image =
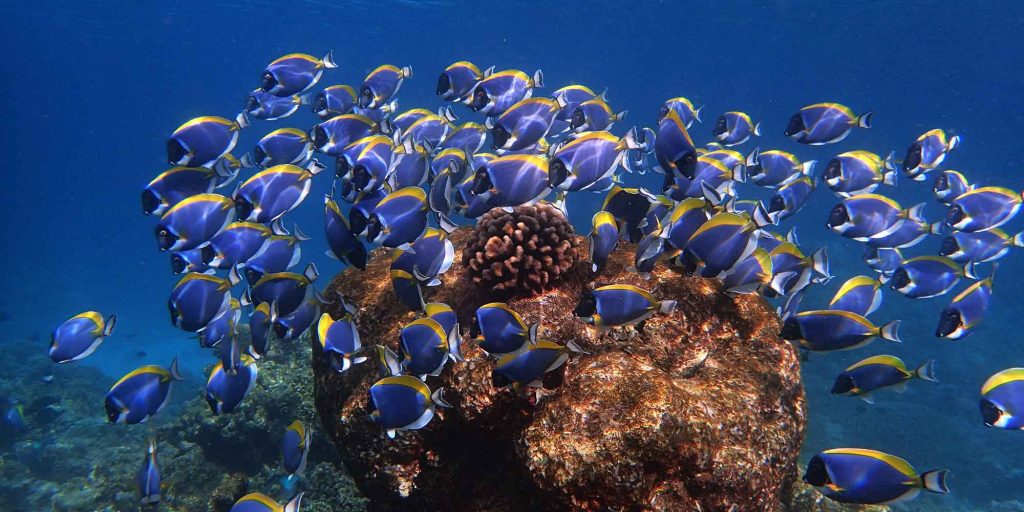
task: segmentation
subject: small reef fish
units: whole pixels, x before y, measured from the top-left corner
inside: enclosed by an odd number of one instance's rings
[[[942,295],[948,292],[958,283],[960,278],[977,279],[973,263],[968,262],[965,266],[961,266],[952,260],[941,256],[919,256],[905,261],[895,270],[889,284],[893,289],[910,298],[928,298]]]
[[[234,179],[237,173],[222,173],[218,170],[204,167],[188,167],[178,166],[165,171],[152,180],[143,190],[141,198],[144,215],[162,215],[169,209],[186,199],[195,195],[212,193],[215,189],[224,185]]]
[[[938,167],[944,160],[947,154],[955,149],[960,144],[960,136],[949,137],[942,129],[933,129],[919,136],[909,148],[903,163],[903,172],[911,179],[917,181],[923,181],[927,172]]]
[[[819,103],[803,107],[791,117],[785,131],[785,135],[796,142],[812,145],[821,145],[839,142],[846,138],[853,128],[870,128],[872,112],[867,112],[859,116],[855,115],[849,107],[836,103]]]
[[[395,438],[397,430],[415,430],[425,427],[434,416],[436,407],[451,407],[442,397],[443,388],[439,388],[433,392],[419,379],[409,376],[384,377],[372,385],[369,390],[371,406],[371,421],[385,429],[388,437]]]
[[[860,315],[846,311],[836,310],[815,310],[801,312],[786,318],[780,335],[784,339],[792,341],[802,349],[820,352],[840,350],[848,350],[864,346],[879,337],[888,341],[900,342],[898,335],[900,320],[895,320],[879,327]]]
[[[312,177],[326,169],[314,159],[309,166],[304,168],[289,164],[277,165],[259,172],[243,183],[234,194],[234,204],[238,218],[247,222],[270,223],[299,206],[308,194],[312,184]]]
[[[919,473],[904,459],[878,451],[858,448],[837,448],[818,453],[810,461],[803,480],[834,501],[857,504],[893,504],[908,501],[916,497],[922,489],[934,493],[944,494],[949,492],[946,483],[948,470],[935,470]]]
[[[926,361],[913,371],[909,370],[901,359],[890,355],[879,355],[867,358],[852,365],[839,374],[831,390],[831,394],[838,394],[856,396],[869,403],[874,403],[871,393],[882,388],[892,387],[898,391],[902,391],[910,379],[917,379],[934,382],[938,382],[934,373],[935,360]]]
[[[95,311],[88,311],[74,316],[65,321],[53,331],[47,355],[56,363],[65,363],[80,360],[90,355],[97,349],[104,339],[112,333],[116,323],[116,315],[111,315],[105,321],[101,314]]]
[[[794,154],[779,150],[760,151],[756,148],[744,159],[745,174],[748,182],[759,186],[772,188],[784,185],[802,176],[811,177],[816,163],[813,159],[802,163]]]
[[[592,272],[598,272],[607,262],[609,256],[615,249],[618,245],[619,239],[619,233],[614,217],[611,213],[602,210],[595,214],[592,220],[592,230],[590,235],[589,254],[589,259],[592,264]]]
[[[157,444],[155,440],[150,440],[146,454],[136,476],[137,487],[141,498],[141,504],[146,505],[158,503],[161,498],[161,476],[160,469],[157,457]]]
[[[713,130],[713,134],[718,142],[726,146],[733,146],[741,144],[749,140],[751,136],[760,136],[760,123],[754,124],[749,115],[743,112],[731,111],[721,115],[717,120]]]
[[[393,65],[382,65],[372,71],[366,76],[360,89],[358,98],[359,106],[364,108],[377,109],[388,103],[398,92],[405,79],[413,76],[413,71],[410,65],[400,68]]]
[[[659,110],[658,117],[659,122],[669,114],[669,111],[675,111],[687,129],[691,128],[694,121],[701,123],[700,114],[703,107],[699,107],[695,108],[691,100],[684,97],[676,97],[665,101]]]
[[[173,289],[168,300],[168,307],[172,324],[181,329],[191,332],[197,332],[203,329],[219,314],[230,307],[231,303],[230,289],[241,281],[236,270],[232,268],[225,279],[212,275],[200,273],[189,273],[179,280]]]
[[[312,111],[322,120],[327,120],[337,116],[352,113],[354,108],[357,104],[357,94],[351,86],[347,85],[333,85],[325,88],[315,96],[312,102]]]
[[[459,331],[446,332],[441,324],[429,317],[415,320],[402,328],[399,335],[403,358],[400,364],[406,373],[424,379],[428,376],[439,376],[445,365],[450,360],[457,362],[462,359],[460,348],[460,339],[456,337]]]
[[[876,279],[861,275],[849,279],[843,284],[829,303],[829,309],[848,311],[866,317],[878,309],[882,303],[881,283]]]
[[[531,96],[534,89],[544,86],[542,70],[538,70],[531,76],[519,70],[506,70],[492,73],[476,83],[473,89],[463,102],[471,109],[489,117],[495,117],[500,115],[513,105]]]
[[[526,350],[516,353],[507,354],[499,358],[492,373],[492,384],[496,387],[503,387],[511,385],[515,391],[520,392],[529,387],[542,387],[541,380],[545,374],[556,370],[565,364],[569,357],[570,353],[582,353],[582,350],[571,341],[564,345],[548,341],[537,341],[528,345]]]
[[[1019,233],[1011,236],[998,227],[983,231],[971,232],[955,231],[944,239],[939,250],[939,255],[948,257],[957,263],[964,264],[970,261],[981,263],[991,262],[999,259],[1006,255],[1012,247],[1024,247],[1024,233]]]
[[[1024,430],[1024,368],[1011,368],[999,372],[988,378],[983,385],[981,391],[980,408],[983,421],[987,426],[1010,430]]]
[[[295,113],[301,105],[309,105],[309,97],[302,95],[297,95],[289,97],[280,97],[266,92],[258,88],[251,92],[246,99],[244,111],[248,116],[267,121],[273,121],[285,118]]]
[[[219,194],[198,194],[181,201],[166,211],[155,229],[159,250],[164,251],[179,252],[197,248],[206,243],[235,220],[234,202],[230,199]]]
[[[117,381],[107,393],[104,403],[108,422],[113,423],[135,424],[143,422],[157,413],[169,401],[171,382],[184,379],[178,369],[178,363],[176,357],[171,363],[169,369],[154,365],[143,366],[132,371]]]
[[[205,397],[214,415],[217,415],[234,412],[253,387],[257,377],[257,369],[255,359],[247,354],[242,354],[240,358],[240,364],[234,373],[229,374],[220,362],[212,369],[206,384]]]
[[[338,67],[333,58],[332,52],[328,52],[321,60],[308,54],[296,53],[286,55],[272,61],[261,74],[260,81],[260,87],[264,92],[281,97],[289,97],[303,92],[315,86],[321,78],[325,69],[334,69]]]
[[[948,339],[961,339],[969,335],[980,325],[986,314],[991,301],[994,275],[990,275],[989,277],[973,284],[955,297],[947,307],[940,315],[940,320],[936,332],[936,336]]]
[[[282,506],[273,499],[265,495],[258,493],[250,493],[240,498],[232,507],[229,512],[299,512],[304,492],[300,492],[286,504]]]
[[[311,443],[311,433],[301,420],[295,420],[287,427],[284,435],[281,441],[281,447],[284,469],[289,475],[289,479],[303,477],[306,466]]]
[[[232,150],[237,143],[240,131],[250,125],[245,114],[239,114],[234,121],[216,116],[205,116],[192,119],[177,128],[166,142],[167,160],[171,165],[190,167],[210,167]]]
[[[323,313],[320,317],[317,327],[317,336],[322,350],[326,356],[331,367],[338,372],[343,372],[349,369],[352,365],[364,362],[368,358],[354,355],[361,350],[360,337],[353,318],[349,313],[336,322],[329,313]]]
[[[505,303],[495,302],[480,306],[476,312],[476,327],[481,335],[478,339],[480,348],[493,356],[499,356],[523,350],[531,339],[536,339],[537,324],[528,327],[519,314],[508,307]]]
[[[448,66],[439,76],[436,87],[436,94],[446,101],[463,101],[470,93],[481,79],[493,72],[493,67],[483,72],[474,64],[468,61],[458,61]]]
[[[947,211],[946,222],[950,227],[958,231],[971,232],[984,231],[999,227],[1013,219],[1019,213],[1022,202],[1022,195],[1012,190],[1000,187],[983,187],[968,191],[952,200]]]
[[[671,314],[676,306],[676,302],[671,300],[658,301],[647,291],[631,285],[616,284],[600,287],[586,293],[574,310],[574,315],[581,317],[589,323],[601,330],[607,330],[613,327],[627,326],[640,324],[656,313],[665,314]]]

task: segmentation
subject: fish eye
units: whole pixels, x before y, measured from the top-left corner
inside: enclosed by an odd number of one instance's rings
[[[794,114],[790,119],[787,125],[785,133],[786,136],[792,136],[805,130],[802,116],[799,114]]]
[[[363,85],[360,90],[360,94],[359,103],[360,107],[366,108],[373,103],[374,96],[372,91],[369,86]]]
[[[915,141],[908,149],[906,157],[903,163],[903,170],[908,172],[918,167],[921,163],[921,152],[922,146],[920,142]]]
[[[327,97],[325,93],[321,92],[315,98],[312,107],[313,112],[321,116],[327,113],[328,107],[327,101]]]
[[[263,273],[247,265],[244,271],[245,276],[248,283],[252,285],[259,281],[263,274]]]
[[[824,176],[827,179],[836,179],[841,177],[841,173],[842,167],[841,162],[837,159],[832,159],[828,164],[825,171]]]
[[[592,293],[588,293],[580,302],[574,310],[573,315],[580,317],[592,317],[596,312],[596,300]]]
[[[338,156],[336,160],[335,170],[336,178],[340,179],[347,175],[351,168],[347,159],[343,156]]]
[[[351,232],[357,236],[364,234],[367,228],[368,220],[365,214],[361,209],[354,208],[349,211],[349,221]]]
[[[451,83],[450,79],[446,73],[442,73],[438,79],[436,90],[437,95],[443,95],[449,91],[451,87]]]
[[[278,83],[277,79],[274,76],[270,71],[265,71],[261,76],[261,89],[265,92],[270,92]]]
[[[833,207],[829,214],[827,223],[829,227],[837,227],[846,224],[849,220],[848,214],[843,204],[838,204]]]
[[[995,425],[1003,414],[1003,411],[997,406],[989,400],[983,398],[980,403],[980,408],[982,417],[985,424],[990,427]]]
[[[364,165],[358,165],[353,168],[352,187],[361,191],[368,186],[372,176]]]
[[[803,478],[805,482],[814,487],[823,487],[830,483],[830,479],[824,462],[820,457],[815,456],[808,465],[806,472]]]
[[[673,162],[680,176],[691,179],[695,176],[695,169],[697,160],[697,156],[695,152],[689,151]]]
[[[940,256],[949,256],[957,253],[960,249],[956,238],[952,236],[947,236],[943,241],[940,247],[939,252]]]
[[[262,146],[259,145],[253,150],[254,160],[261,165],[265,165],[265,161],[267,160],[267,155]]]

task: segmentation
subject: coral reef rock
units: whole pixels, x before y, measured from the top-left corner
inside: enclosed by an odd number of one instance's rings
[[[689,276],[661,265],[648,281],[629,271],[635,246],[623,242],[601,274],[592,278],[587,263],[575,258],[573,267],[560,270],[560,283],[535,296],[528,290],[502,298],[529,323],[540,322],[540,338],[561,343],[574,341],[590,354],[572,355],[567,364],[545,380],[545,387],[522,397],[491,385],[492,362],[469,337],[476,307],[496,299],[483,280],[478,287],[471,257],[442,276],[442,285],[425,291],[428,302],[446,302],[460,315],[465,362],[448,365],[440,376],[427,378],[431,390],[444,386],[451,409],[441,409],[425,429],[401,432],[392,440],[367,417],[368,389],[382,374],[372,361],[338,374],[315,349],[313,363],[316,405],[323,424],[372,510],[487,511],[635,510],[712,511],[788,511],[798,456],[807,419],[797,351],[778,337],[780,322],[760,295],[729,297],[717,281]],[[381,343],[397,350],[400,327],[417,317],[392,296],[386,255],[378,250],[365,271],[349,269],[336,276],[329,287],[350,297],[357,303],[356,321],[365,348]],[[678,300],[679,307],[670,315],[655,315],[639,330],[631,326],[602,333],[571,314],[587,287],[612,283],[632,284],[649,290],[656,298]],[[477,254],[483,239],[479,229],[458,229],[451,238],[462,254]],[[585,241],[579,237],[566,247],[584,247]],[[492,211],[489,220],[507,214]]]
[[[547,203],[540,203],[535,205],[518,206],[510,212],[500,209],[494,209],[480,217],[462,252],[462,263],[475,283],[493,292],[503,294],[526,291],[537,293],[554,286],[564,274],[574,266],[578,258],[578,244],[572,226],[561,210]]]

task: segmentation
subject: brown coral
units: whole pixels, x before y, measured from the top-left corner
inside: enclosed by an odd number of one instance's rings
[[[541,203],[536,205],[518,206],[510,213],[500,209],[494,209],[480,217],[476,226],[463,252],[462,262],[474,283],[491,292],[502,293],[525,292],[533,294],[549,289],[568,271],[574,266],[578,258],[578,248],[572,225],[560,210],[549,204]]]

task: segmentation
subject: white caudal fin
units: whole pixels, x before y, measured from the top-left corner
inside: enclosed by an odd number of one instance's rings
[[[544,87],[544,76],[542,70],[538,69],[533,75],[532,80],[534,88],[540,88]]]
[[[959,145],[961,141],[961,137],[957,135],[952,137],[948,140],[946,152],[950,152],[956,149]]]
[[[658,308],[660,313],[665,314],[669,314],[673,312],[676,308],[677,302],[673,300],[665,300],[660,302]]]
[[[752,133],[755,136],[760,136],[761,134],[761,123],[759,122],[753,126]]]
[[[304,270],[303,275],[311,282],[316,281],[319,276],[318,270],[313,262],[310,262]]]
[[[949,471],[947,470],[932,470],[921,473],[921,484],[924,489],[930,492],[944,494],[949,492],[946,481]]]
[[[179,369],[178,363],[178,359],[176,356],[172,361],[170,365],[169,370],[170,375],[173,380],[185,380],[181,373]]]
[[[301,503],[304,493],[300,492],[300,493],[287,503],[283,508],[283,512],[300,512]]]
[[[901,323],[901,320],[895,320],[880,327],[879,332],[879,336],[883,339],[899,343],[901,341],[898,335],[898,329]]]
[[[405,66],[401,68],[401,71],[403,78],[408,78],[413,76],[413,69],[411,65],[409,66]]]
[[[754,166],[759,164],[760,148],[756,147],[746,156],[745,163],[746,166]]]
[[[293,225],[293,230],[295,238],[300,241],[307,241],[312,239],[302,231],[297,223]]]
[[[869,111],[856,118],[857,126],[866,129],[871,128],[871,119],[874,111]]]
[[[235,121],[239,129],[245,128],[251,125],[250,124],[248,117],[245,112],[241,112],[236,116]]]
[[[935,360],[930,360],[926,361],[915,370],[913,374],[916,378],[933,382],[938,382],[938,381],[935,375]]]
[[[257,165],[253,156],[251,153],[246,153],[238,160],[243,167],[248,168],[256,167]]]
[[[335,69],[339,67],[333,58],[333,51],[328,51],[328,53],[321,59],[321,63],[324,69]]]

